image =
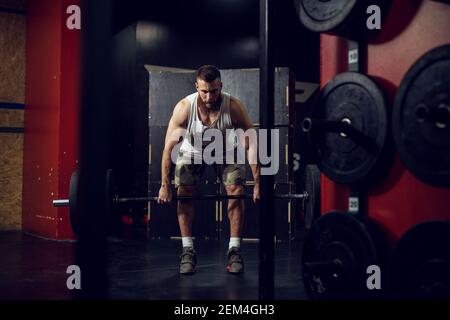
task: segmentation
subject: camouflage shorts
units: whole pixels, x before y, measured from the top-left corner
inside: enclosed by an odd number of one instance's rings
[[[183,186],[191,186],[197,184],[201,178],[206,167],[206,164],[189,164],[177,163],[175,167],[175,171],[174,175],[176,187]],[[220,173],[222,181],[224,185],[244,185],[245,183],[246,174],[245,165],[241,164],[225,164],[221,165],[217,165],[217,169],[218,173]]]

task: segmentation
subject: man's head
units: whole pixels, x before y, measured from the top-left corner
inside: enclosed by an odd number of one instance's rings
[[[207,108],[211,108],[217,105],[220,101],[222,85],[220,74],[220,72],[217,67],[210,65],[204,65],[197,70],[196,79],[196,87],[200,97],[202,101],[206,106]]]

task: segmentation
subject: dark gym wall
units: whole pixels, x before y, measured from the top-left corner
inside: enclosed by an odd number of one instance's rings
[[[259,0],[238,1],[220,0],[213,1],[203,0],[191,1],[175,0],[155,3],[151,1],[144,2],[116,0],[114,4],[114,27],[115,61],[114,65],[115,79],[115,131],[116,156],[114,165],[120,173],[119,179],[122,186],[122,192],[129,193],[145,194],[147,186],[148,151],[148,74],[143,65],[152,65],[190,69],[196,69],[203,64],[216,64],[220,69],[259,68]],[[303,29],[295,13],[293,1],[277,1],[277,15],[275,65],[289,67],[300,81],[319,82],[319,36]]]

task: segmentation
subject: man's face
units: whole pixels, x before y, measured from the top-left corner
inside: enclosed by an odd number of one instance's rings
[[[201,79],[197,79],[196,86],[197,90],[202,101],[208,109],[214,106],[220,101],[220,97],[222,86],[220,79],[216,79],[211,82],[207,82]]]

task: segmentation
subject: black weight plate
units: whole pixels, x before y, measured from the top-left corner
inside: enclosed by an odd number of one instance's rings
[[[440,299],[450,299],[450,222],[446,221],[430,221],[416,225],[403,235],[397,244],[391,258],[389,273],[389,285],[393,293],[395,298],[431,299],[435,298]]]
[[[367,297],[369,293],[366,284],[368,276],[366,272],[368,266],[377,264],[377,252],[370,235],[363,223],[349,213],[335,211],[321,216],[314,224],[307,235],[303,249],[302,262],[303,281],[308,297],[314,299],[357,298]],[[341,271],[309,268],[307,265],[321,263],[329,261],[338,261],[342,266]]]
[[[389,2],[385,0],[377,0],[373,1],[363,0],[330,0],[326,1],[320,0],[294,0],[296,10],[300,20],[305,27],[312,31],[329,33],[351,38],[361,38],[368,33],[375,32],[367,28],[366,23],[369,16],[366,12],[369,5],[378,5],[381,10],[381,17],[383,17],[384,10]]]
[[[78,208],[78,197],[79,175],[79,170],[75,170],[71,176],[69,187],[69,211],[71,226],[72,229],[75,234],[79,234],[81,230],[81,219]]]
[[[318,102],[313,111],[313,118],[332,121],[350,121],[352,126],[370,139],[377,146],[375,151],[358,144],[349,137],[340,133],[319,131],[314,133],[312,137],[313,144],[316,148],[320,170],[331,179],[337,183],[346,184],[359,183],[375,170],[386,142],[387,128],[387,118],[384,94],[374,81],[362,74],[354,72],[346,72],[338,75],[323,88]]]
[[[305,226],[308,230],[319,216],[320,216],[321,196],[320,171],[316,165],[307,165],[304,170],[304,191],[306,191],[308,195],[307,199],[304,200],[304,209],[303,207],[304,214]]]
[[[427,183],[437,186],[450,187],[450,60],[450,45],[444,45],[430,51],[420,58],[408,71],[402,81],[396,95],[393,113],[393,133],[395,142],[400,158],[408,169],[418,178]]]

